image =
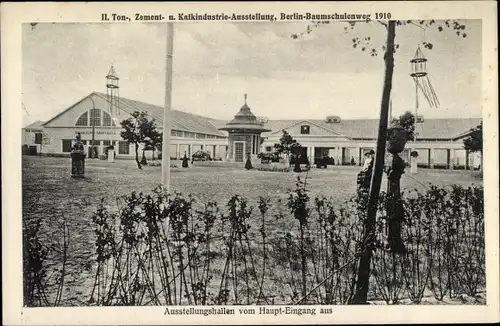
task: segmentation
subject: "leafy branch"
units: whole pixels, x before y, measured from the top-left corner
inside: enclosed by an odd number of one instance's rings
[[[387,29],[387,24],[382,21],[370,21],[364,22],[352,21],[348,21],[344,29],[345,34],[356,34],[352,36],[352,47],[368,53],[373,57],[378,56],[379,51],[385,52],[387,48],[383,45],[379,46],[372,44],[372,38],[368,36],[362,36],[358,35],[355,28],[357,24],[371,24],[375,22]],[[463,38],[467,38],[466,26],[457,20],[446,20],[442,21],[430,20],[400,20],[395,22],[398,27],[413,25],[425,31],[429,28],[435,28],[440,32],[451,29],[456,35]],[[292,39],[298,39],[313,32],[313,30],[330,24],[330,21],[312,21],[303,32],[290,35]],[[434,44],[429,42],[424,41],[422,44],[424,48],[431,50],[434,48]],[[400,44],[394,44],[394,53],[400,48]]]

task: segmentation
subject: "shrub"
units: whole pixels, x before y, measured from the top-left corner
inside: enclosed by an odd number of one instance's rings
[[[271,166],[267,167],[263,166],[259,166],[255,169],[259,171],[277,172],[290,172],[290,167],[287,166],[285,167]]]
[[[65,216],[63,215],[59,220],[58,227],[61,237],[57,239],[51,239],[48,244],[43,242],[41,233],[42,225],[42,220],[38,217],[28,221],[23,220],[23,293],[24,305],[29,307],[38,306],[58,306],[62,302],[67,272],[68,261],[67,261],[70,236]],[[59,261],[49,263],[49,257],[53,252],[57,252],[61,257]],[[49,270],[49,266],[53,266],[57,266],[55,270]]]
[[[211,156],[210,152],[201,150],[194,152],[192,155],[192,160],[195,161],[204,161],[211,160]]]
[[[393,118],[391,121],[391,126],[396,126],[400,128],[401,128],[407,132],[407,140],[410,141],[414,139],[415,134],[415,118],[414,114],[409,111],[407,111],[397,118]],[[392,128],[388,128],[388,139],[390,139],[393,132]]]
[[[279,154],[280,153],[274,152],[262,152],[257,155],[257,158],[261,159],[261,161],[262,163],[279,162],[280,159]]]
[[[295,189],[289,190],[286,202],[263,197],[258,199],[256,207],[243,196],[233,195],[224,207],[215,202],[201,203],[179,193],[169,194],[161,187],[148,194],[135,192],[120,198],[118,210],[113,212],[102,202],[92,219],[95,235],[95,254],[94,285],[88,303],[100,305],[170,305],[271,304],[276,302],[290,304],[345,304],[354,293],[358,256],[364,249],[362,226],[366,216],[367,196],[360,194],[337,206],[325,197],[310,198],[305,180],[298,178]],[[401,230],[407,252],[399,255],[393,254],[387,244],[387,195],[380,193],[377,215],[377,239],[373,259],[370,299],[382,299],[391,304],[399,303],[406,295],[415,303],[420,302],[425,291],[431,291],[439,301],[446,295],[456,296],[463,293],[473,296],[485,287],[484,213],[482,188],[454,186],[450,189],[431,186],[426,192],[411,191],[401,195],[406,217]],[[54,305],[62,301],[62,283],[47,283],[47,253],[52,249],[41,244],[36,220],[24,230],[25,303],[29,305]],[[39,284],[56,287],[50,292]],[[64,271],[64,260],[58,266],[57,271]]]

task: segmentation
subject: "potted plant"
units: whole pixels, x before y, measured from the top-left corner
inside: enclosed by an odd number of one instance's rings
[[[409,140],[413,140],[414,136],[415,124],[415,117],[411,112],[407,111],[397,119],[392,119],[390,127],[388,130],[387,139],[387,151],[392,154],[396,154],[401,153],[404,149],[406,144]]]
[[[406,144],[408,140],[408,132],[397,123],[395,121],[388,130],[387,145],[387,152],[394,154],[400,153],[403,151]]]

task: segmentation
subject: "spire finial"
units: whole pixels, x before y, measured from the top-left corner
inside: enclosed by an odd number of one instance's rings
[[[117,73],[116,72],[113,64],[112,64],[108,72],[108,76],[115,77],[117,77]]]
[[[245,92],[244,97],[245,104],[247,104],[247,92],[246,94]]]

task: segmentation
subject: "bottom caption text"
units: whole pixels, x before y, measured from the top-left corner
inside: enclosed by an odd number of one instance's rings
[[[319,308],[309,307],[305,308],[292,306],[268,307],[235,308],[220,307],[204,308],[187,307],[179,308],[171,308],[169,307],[165,308],[164,315],[200,315],[204,316],[219,315],[272,315],[276,316],[281,315],[295,315],[300,316],[304,315],[329,314],[333,313],[333,308]]]

